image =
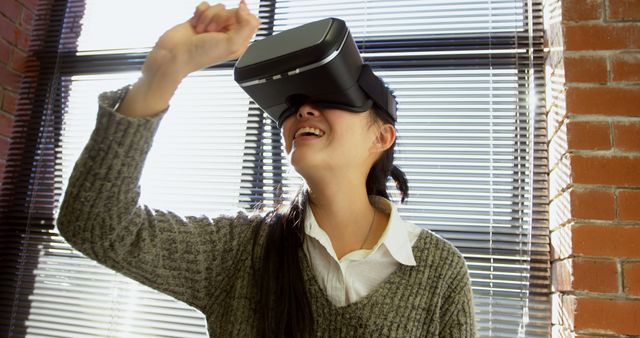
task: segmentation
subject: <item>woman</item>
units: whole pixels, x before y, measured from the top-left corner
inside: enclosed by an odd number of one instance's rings
[[[388,175],[395,180],[404,200],[409,192],[404,173],[392,163],[396,136],[392,118],[374,106],[368,112],[358,113],[317,106],[312,102],[304,102],[283,122],[281,131],[290,163],[304,179],[305,184],[288,209],[271,211],[265,216],[240,213],[233,217],[181,217],[172,213],[138,206],[140,174],[158,126],[179,83],[190,73],[206,66],[236,58],[242,54],[260,24],[242,1],[237,9],[202,2],[191,19],[170,29],[162,36],[145,61],[141,77],[133,86],[101,94],[96,126],[72,173],[57,222],[60,233],[76,248],[87,256],[121,273],[194,306],[206,315],[209,335],[217,337],[327,336],[474,337],[474,321],[468,273],[461,254],[442,238],[401,219],[396,208],[388,199],[386,184]]]

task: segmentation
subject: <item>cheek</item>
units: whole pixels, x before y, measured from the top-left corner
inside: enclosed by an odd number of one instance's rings
[[[339,134],[334,135],[335,139],[334,145],[336,146],[335,150],[337,155],[349,161],[359,162],[368,156],[368,152],[370,147],[370,136],[358,126],[352,128],[341,130]]]
[[[341,112],[330,117],[332,126],[332,136],[343,152],[347,153],[360,152],[364,147],[368,147],[370,135],[368,135],[366,122],[362,118],[363,116],[355,113],[347,112]]]

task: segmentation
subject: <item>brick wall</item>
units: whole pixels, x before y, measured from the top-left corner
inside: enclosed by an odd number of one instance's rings
[[[549,49],[546,68],[550,185],[550,227],[552,239],[553,337],[640,336],[640,6],[640,0],[547,0],[545,4],[545,20],[547,45]],[[19,89],[37,0],[0,0],[0,178],[4,170]]]
[[[549,51],[546,62],[548,129],[549,133],[550,223],[552,249],[553,337],[624,337],[640,335],[640,0],[548,0],[545,4],[545,27]]]
[[[14,118],[16,111],[21,79],[25,71],[25,63],[30,40],[29,38],[33,25],[36,7],[38,0],[0,0],[0,181],[2,183],[11,136]]]

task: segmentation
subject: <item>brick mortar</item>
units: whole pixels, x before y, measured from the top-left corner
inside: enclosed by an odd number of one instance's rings
[[[640,48],[637,49],[631,48],[627,49],[621,49],[599,50],[589,50],[569,51],[563,50],[563,57],[566,56],[572,57],[581,56],[605,56],[623,54],[628,53],[630,54],[640,52]]]
[[[635,157],[640,157],[640,151],[627,151],[621,150],[614,148],[607,150],[569,150],[568,153],[574,155],[581,155],[604,156],[614,156]]]
[[[580,114],[576,115],[574,114],[570,114],[568,119],[575,121],[591,121],[596,122],[600,121],[617,122],[623,122],[640,123],[640,116],[623,116],[607,115],[585,114]]]
[[[578,82],[567,82],[567,87],[582,88],[633,88],[640,89],[640,82],[632,81],[634,82],[626,81],[618,81],[611,83],[600,83]]]
[[[587,291],[577,291],[567,291],[561,292],[565,295],[572,295],[578,298],[586,298],[601,299],[617,301],[640,301],[640,296],[632,296],[624,294],[616,293],[603,293]]]

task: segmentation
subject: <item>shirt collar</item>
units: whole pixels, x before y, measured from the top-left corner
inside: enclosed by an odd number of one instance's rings
[[[372,253],[378,250],[381,245],[385,246],[393,258],[402,264],[406,265],[415,266],[416,262],[413,253],[409,234],[413,231],[421,231],[421,229],[411,223],[402,220],[395,205],[387,199],[379,196],[370,196],[372,202],[377,209],[381,209],[390,214],[389,221],[386,228],[377,244],[371,250]],[[326,233],[318,224],[313,214],[311,207],[307,205],[305,216],[305,230],[306,234],[318,240],[337,261],[330,239]]]

